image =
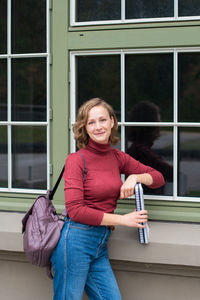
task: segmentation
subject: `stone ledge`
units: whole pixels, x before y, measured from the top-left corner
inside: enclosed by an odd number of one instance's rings
[[[165,222],[149,222],[150,234],[148,245],[140,244],[138,237],[138,231],[136,228],[120,227],[116,227],[115,231],[112,234],[108,245],[109,251],[109,256],[112,261],[119,261],[152,264],[162,264],[200,267],[200,239],[196,238],[200,236],[200,228],[199,224],[193,224]],[[0,249],[1,253],[4,253],[4,257],[6,257],[6,251],[9,252],[21,254],[23,253],[23,236],[21,232],[22,226],[21,221],[24,214],[20,213],[0,212]]]
[[[112,234],[109,244],[109,252],[111,260],[118,260],[139,262],[176,265],[193,266],[200,266],[200,239],[196,238],[200,235],[200,226],[197,224],[175,223],[169,222],[149,222],[150,233],[148,245],[142,244],[139,243],[138,234],[138,230],[135,228],[117,227],[115,231]]]

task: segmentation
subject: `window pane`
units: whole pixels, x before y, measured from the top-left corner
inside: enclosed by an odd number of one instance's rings
[[[174,1],[172,0],[161,0],[163,1],[157,0],[153,0],[149,1],[143,0],[126,0],[126,18],[129,19],[151,18],[169,17],[173,17],[174,13]]]
[[[162,173],[165,179],[166,183],[164,187],[154,190],[144,187],[146,194],[172,195],[173,191],[173,153],[173,132],[171,128],[165,127],[130,126],[126,128],[126,152],[130,155],[135,159],[146,165],[150,166],[154,168]]]
[[[155,122],[153,121],[157,121],[144,113],[135,120],[131,115],[132,110],[134,110],[136,104],[142,101],[149,102],[156,105],[159,108],[160,118],[158,121],[173,121],[173,54],[141,54],[139,55],[126,55],[125,61],[125,65],[126,71],[125,70],[126,104],[126,121]]]
[[[121,145],[122,147],[121,142],[121,126],[118,127],[118,131],[117,135],[119,139],[118,143],[116,145],[112,145],[112,148],[115,148],[121,151]]]
[[[178,71],[179,85],[178,83],[179,89],[178,93],[179,97],[179,122],[200,122],[200,96],[199,98],[200,92],[200,53],[183,53],[178,55],[178,67],[179,65]]]
[[[0,187],[8,187],[8,161],[7,144],[7,127],[5,126],[0,126]]]
[[[200,186],[199,182],[200,174],[200,128],[179,128],[179,162],[178,169],[179,173],[178,184],[178,196],[200,197]]]
[[[121,1],[119,0],[100,0],[102,1],[96,0],[86,0],[88,1],[83,0],[80,0],[76,1],[76,22],[93,21],[114,20],[120,19],[121,17]]]
[[[46,52],[46,0],[35,1],[29,0],[24,1],[20,0],[12,0],[12,31],[11,36],[12,34],[12,53],[29,53],[42,52]]]
[[[185,0],[179,0],[178,2],[178,6],[179,16],[200,16],[200,4],[199,0],[189,0],[191,1]]]
[[[26,58],[24,59],[13,59],[12,62],[12,120],[19,121],[46,121],[46,58]]]
[[[0,54],[6,54],[7,50],[7,0],[1,0],[0,3]]]
[[[17,188],[42,189],[46,189],[47,185],[47,157],[46,134],[46,128],[42,127],[22,126],[16,126],[12,128],[12,172],[13,178],[12,187]]]
[[[0,59],[0,121],[6,121],[7,119],[7,61],[3,59]]]
[[[93,98],[98,97],[102,98],[112,105],[114,109],[119,121],[120,119],[121,108],[120,103],[120,55],[93,55],[91,56],[78,56],[77,59],[77,103],[78,107],[84,102],[89,99]]]

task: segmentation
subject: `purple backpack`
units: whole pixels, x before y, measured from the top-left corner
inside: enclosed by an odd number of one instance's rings
[[[31,207],[26,213],[22,220],[22,224],[23,226],[22,230],[23,236],[23,245],[26,256],[31,263],[40,267],[47,267],[47,275],[52,278],[50,258],[52,253],[56,246],[59,240],[62,228],[64,224],[64,218],[67,214],[66,209],[60,217],[56,212],[56,210],[51,201],[62,178],[64,171],[64,166],[52,191],[48,190],[46,195],[40,195],[34,202]],[[87,173],[84,156],[79,152],[83,159],[84,163],[84,168],[83,181]]]

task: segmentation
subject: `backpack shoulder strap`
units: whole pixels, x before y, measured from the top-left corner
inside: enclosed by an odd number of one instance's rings
[[[81,156],[83,160],[84,166],[83,180],[84,181],[87,174],[87,171],[85,159],[82,153],[80,152],[78,152]]]
[[[63,168],[53,188],[50,192],[49,195],[49,199],[52,200],[53,200],[54,195],[58,187],[63,175],[65,168],[65,166],[63,166]],[[84,181],[87,174],[87,171],[85,159],[82,153],[80,152],[78,152],[81,156],[83,160],[84,166],[83,181]]]
[[[63,166],[63,168],[55,184],[53,188],[50,192],[49,195],[49,199],[52,200],[53,200],[54,195],[62,178],[65,168],[65,166]]]

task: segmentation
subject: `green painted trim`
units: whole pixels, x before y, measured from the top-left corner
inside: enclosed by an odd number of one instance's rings
[[[70,91],[69,80],[69,51],[116,49],[128,49],[169,47],[191,47],[200,46],[200,21],[182,21],[172,22],[125,24],[95,26],[69,27],[69,1],[61,0],[54,1],[51,10],[50,25],[51,55],[52,59],[50,79],[51,77],[51,106],[53,113],[53,118],[50,123],[51,133],[51,146],[50,161],[53,166],[53,173],[51,176],[51,187],[55,183],[69,151],[69,114],[70,99],[69,95]],[[148,200],[145,205],[149,212],[149,219],[154,220],[165,220],[195,222],[200,222],[200,203],[188,202],[154,201]],[[37,196],[37,194],[7,193],[0,193],[0,210],[17,211],[23,212],[27,210]],[[53,202],[60,213],[64,207],[64,184],[62,180]],[[116,212],[121,214],[132,211],[135,207],[133,201],[126,200],[124,201],[119,201]]]
[[[69,72],[68,59],[68,50],[67,52],[68,44],[67,38],[68,18],[68,1],[62,0],[54,1],[51,19],[51,51],[53,59],[53,63],[51,67],[51,103],[53,110],[53,119],[51,123],[51,160],[53,167],[53,174],[51,177],[51,188],[56,181],[65,162],[66,157],[69,152],[69,121],[68,123],[69,115],[69,80],[68,76]],[[55,195],[54,200],[55,203],[64,204],[64,186],[62,181]]]
[[[192,21],[178,21],[160,22],[156,22],[134,23],[116,24],[96,25],[75,26],[70,26],[67,30],[73,32],[78,31],[89,31],[104,30],[131,29],[150,28],[154,28],[173,27],[183,27],[196,26],[200,25],[200,20],[194,20]]]
[[[86,31],[68,32],[68,42],[70,50],[83,50],[114,49],[141,48],[148,48],[171,47],[192,47],[200,45],[200,24],[199,26],[181,27],[148,28],[127,29],[105,30],[97,31],[99,30],[91,31]]]

